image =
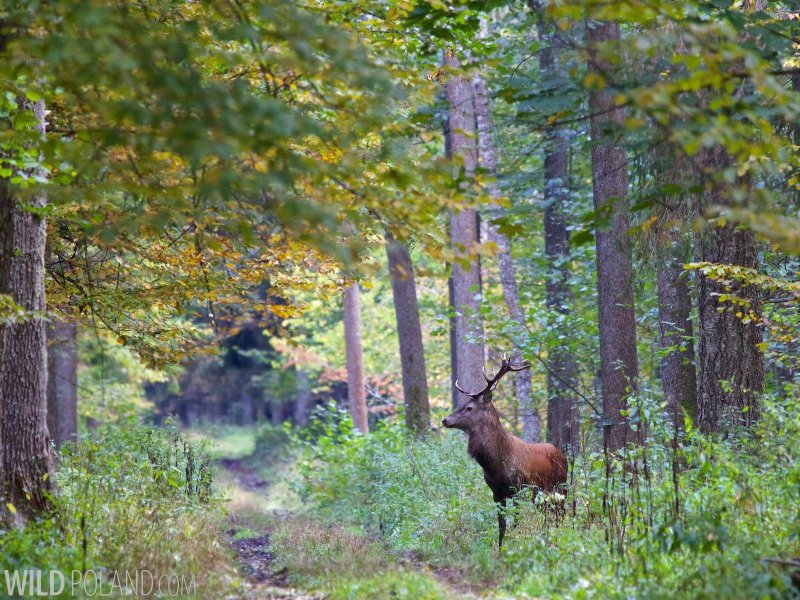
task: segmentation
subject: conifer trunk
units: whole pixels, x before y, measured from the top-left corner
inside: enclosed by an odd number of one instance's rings
[[[761,413],[760,395],[764,388],[764,357],[761,348],[763,337],[760,323],[761,307],[758,289],[735,281],[726,286],[698,272],[699,356],[699,387],[697,413],[697,422],[703,432],[719,432],[737,425],[749,425],[758,420]],[[742,266],[753,269],[758,268],[758,250],[753,232],[730,224],[720,225],[712,222],[699,239],[700,260],[717,264]],[[714,148],[700,153],[697,158],[702,171],[712,182],[709,186],[706,202],[707,206],[723,206],[730,203],[727,191],[716,179],[719,173],[732,166],[733,162],[729,154],[722,148]],[[731,294],[747,301],[750,307],[742,309],[719,301],[719,294]],[[748,185],[747,181],[740,181],[739,185]]]
[[[569,262],[570,254],[567,210],[570,197],[567,154],[568,150],[567,131],[549,125],[546,130],[546,142],[544,154],[544,197],[546,206],[544,216],[545,250],[548,267],[546,290],[546,304],[550,312],[558,315],[556,330],[556,341],[548,347],[548,359],[551,367],[547,377],[548,403],[548,440],[562,450],[571,449],[576,451],[579,438],[579,420],[576,394],[578,369],[576,358],[565,342],[570,338],[569,318],[574,302],[573,294],[569,284]],[[541,26],[540,36],[546,39],[546,44],[541,50],[540,65],[543,80],[546,86],[557,77],[558,50],[556,38],[547,31],[547,27]]]
[[[627,398],[635,388],[638,374],[633,278],[628,232],[630,224],[627,203],[628,182],[626,150],[618,145],[614,138],[623,128],[624,110],[616,105],[612,92],[606,88],[591,90],[589,101],[591,118],[593,194],[595,212],[602,221],[596,229],[596,253],[599,314],[599,333],[601,368],[600,377],[602,390],[605,446],[611,451],[624,447],[627,443],[636,441],[628,420],[621,412],[627,410]],[[612,22],[589,22],[587,34],[589,47],[589,71],[602,79],[611,71],[611,65],[600,56],[599,47],[607,42],[615,42],[620,40],[619,24]]]

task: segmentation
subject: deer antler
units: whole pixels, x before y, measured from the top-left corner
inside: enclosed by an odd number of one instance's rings
[[[483,375],[487,383],[486,387],[482,390],[476,393],[470,393],[461,388],[456,379],[455,387],[464,394],[473,398],[483,397],[486,393],[494,390],[502,377],[508,372],[519,371],[526,369],[530,367],[530,363],[525,362],[518,365],[511,364],[504,354],[500,370],[491,378],[487,375],[484,367]]]
[[[460,387],[460,386],[457,379],[454,384],[457,389],[464,394],[469,396],[470,394]]]

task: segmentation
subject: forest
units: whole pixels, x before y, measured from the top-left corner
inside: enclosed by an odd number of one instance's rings
[[[800,1],[755,0],[29,0],[0,3],[0,425],[0,598],[411,599],[489,598],[800,599]]]

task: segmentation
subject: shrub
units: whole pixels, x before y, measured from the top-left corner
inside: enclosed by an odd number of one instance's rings
[[[183,576],[187,583],[194,579],[195,589],[202,598],[220,592],[223,578],[232,573],[225,549],[216,541],[221,535],[222,512],[221,501],[212,488],[212,473],[205,448],[184,438],[172,425],[162,429],[129,424],[126,428],[108,426],[62,449],[56,474],[59,488],[54,514],[22,529],[0,533],[4,568],[73,571],[95,571],[108,583],[116,572],[148,571],[156,578],[165,575]]]

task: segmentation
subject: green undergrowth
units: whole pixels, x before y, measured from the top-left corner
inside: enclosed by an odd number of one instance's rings
[[[466,440],[460,433],[436,432],[424,440],[410,440],[401,424],[385,421],[366,437],[354,431],[346,414],[331,414],[317,422],[306,438],[295,442],[298,476],[294,484],[306,512],[316,525],[306,525],[276,539],[288,568],[307,580],[348,577],[343,561],[356,560],[352,575],[363,580],[377,568],[370,561],[386,555],[415,557],[433,566],[455,569],[465,580],[498,588],[501,593],[547,598],[789,598],[798,595],[791,584],[791,571],[780,561],[800,557],[800,415],[794,401],[767,400],[763,419],[755,431],[730,431],[724,439],[709,440],[688,426],[675,452],[672,433],[661,419],[658,407],[640,403],[638,419],[647,419],[648,445],[613,459],[589,444],[574,460],[565,517],[557,521],[552,506],[554,499],[539,495],[534,503],[526,499],[513,515],[504,550],[497,551],[496,509],[478,466],[466,455]],[[303,532],[333,526],[360,541],[355,546],[321,551],[330,545],[303,541]],[[377,597],[353,587],[353,597]]]
[[[152,577],[157,590],[159,578],[168,585],[169,577],[174,584],[169,592],[176,597],[218,597],[236,579],[229,552],[221,543],[225,515],[222,500],[212,486],[212,469],[205,444],[185,437],[173,426],[154,428],[129,422],[101,427],[78,442],[62,448],[56,474],[59,492],[54,499],[55,509],[52,515],[20,529],[0,532],[2,568],[9,571],[32,569],[61,572],[66,580],[63,598],[103,593],[120,596],[130,595],[133,588],[125,575],[140,575],[141,586]],[[86,587],[71,584],[82,572]]]

